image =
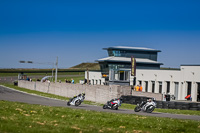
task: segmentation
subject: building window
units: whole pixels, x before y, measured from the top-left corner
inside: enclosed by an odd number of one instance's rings
[[[197,83],[197,102],[199,102],[200,100],[200,83]]]
[[[155,81],[152,81],[152,93],[156,92],[155,91]]]
[[[187,95],[191,95],[191,82],[187,82]]]
[[[170,83],[171,82],[167,81],[167,93],[170,93]]]
[[[162,93],[162,82],[159,82],[159,93]]]
[[[148,81],[145,81],[145,92],[148,92]]]

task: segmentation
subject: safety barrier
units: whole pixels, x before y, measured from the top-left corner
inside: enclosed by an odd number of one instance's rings
[[[200,103],[187,102],[171,101],[156,101],[157,105],[157,108],[172,109],[188,110],[200,110]],[[124,103],[134,104],[141,103],[143,101],[148,101],[146,100],[153,97],[149,97],[133,96],[122,96],[123,100],[121,101]]]

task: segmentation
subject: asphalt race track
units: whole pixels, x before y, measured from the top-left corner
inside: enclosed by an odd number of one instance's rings
[[[72,106],[67,106],[66,103],[67,103],[66,101],[53,99],[39,96],[22,92],[9,88],[2,86],[0,86],[0,100],[10,101],[26,103],[31,104],[36,104],[49,106],[68,107],[72,108],[89,110],[105,112],[119,113],[126,114],[133,114],[149,116],[158,117],[163,117],[179,119],[185,119],[196,120],[200,121],[200,116],[184,115],[175,114],[161,113],[154,112],[150,113],[138,112],[134,112],[133,110],[123,109],[116,110],[104,109],[100,106],[96,106],[90,105],[82,104],[78,107]],[[86,95],[87,97],[87,94]]]

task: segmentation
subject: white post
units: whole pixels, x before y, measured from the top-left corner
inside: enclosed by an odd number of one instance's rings
[[[193,78],[191,86],[191,97],[193,102],[196,102],[197,100],[197,85],[195,81],[194,83],[194,72],[192,72],[193,76]]]
[[[150,81],[148,81],[148,92],[152,92],[152,82]]]

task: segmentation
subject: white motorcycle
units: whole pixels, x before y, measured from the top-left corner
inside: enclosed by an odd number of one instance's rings
[[[73,105],[78,106],[84,101],[85,97],[85,93],[81,93],[83,94],[79,94],[78,96],[75,96],[67,102],[67,104],[68,106]]]
[[[138,112],[142,110],[143,111],[149,113],[154,112],[152,111],[156,108],[156,104],[155,99],[151,100],[153,99],[149,99],[149,101],[145,102],[142,101],[139,105],[138,103],[134,110],[136,112]]]

